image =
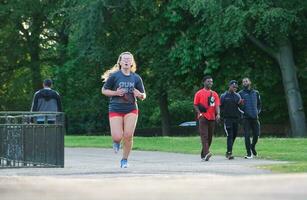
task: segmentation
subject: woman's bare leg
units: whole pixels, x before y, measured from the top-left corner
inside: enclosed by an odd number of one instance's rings
[[[109,118],[110,124],[111,134],[113,141],[113,142],[120,143],[123,137],[124,129],[124,118],[119,116],[117,116]]]
[[[130,113],[126,115],[125,114],[124,121],[124,127],[123,138],[124,142],[123,151],[123,158],[126,159],[127,159],[129,155],[133,145],[133,137],[137,121],[138,117],[138,115],[134,113]]]

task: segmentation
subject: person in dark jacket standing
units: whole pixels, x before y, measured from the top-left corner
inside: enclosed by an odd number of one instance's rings
[[[239,94],[237,93],[236,93],[238,86],[238,82],[235,80],[231,80],[228,85],[229,85],[229,89],[221,95],[221,115],[224,121],[224,130],[226,134],[227,138],[227,147],[226,158],[230,160],[235,158],[232,154],[233,145],[235,140],[237,136],[239,119],[240,117],[239,106],[241,102],[241,98]]]
[[[243,125],[245,141],[246,150],[247,154],[244,158],[249,159],[253,158],[253,156],[257,156],[256,146],[258,139],[260,135],[260,124],[258,116],[260,114],[261,110],[261,102],[260,95],[258,91],[251,88],[251,82],[249,78],[243,78],[242,83],[244,88],[239,93],[242,99],[242,102],[241,109],[243,112]],[[253,137],[252,142],[251,144],[250,137],[250,130],[252,131],[252,135]]]
[[[32,112],[62,112],[62,107],[59,93],[51,88],[52,86],[52,80],[48,79],[47,79],[43,81],[43,89],[40,90],[35,93],[33,99],[31,109]],[[42,124],[45,120],[45,116],[38,116],[36,119],[37,123]],[[53,124],[51,123],[55,123],[56,118],[54,117],[56,116],[48,116],[47,118],[48,123]]]

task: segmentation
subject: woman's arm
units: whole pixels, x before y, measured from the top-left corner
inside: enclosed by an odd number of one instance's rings
[[[102,93],[102,94],[109,97],[116,96],[123,96],[125,92],[125,90],[120,88],[116,88],[118,89],[115,91],[109,89],[105,89],[103,86],[101,91]]]
[[[146,98],[146,94],[144,91],[143,93],[136,89],[134,89],[134,96],[142,100],[143,100]]]
[[[146,94],[143,82],[140,76],[137,75],[137,79],[135,88],[133,92],[135,97],[140,98],[138,99],[144,100],[146,98]]]

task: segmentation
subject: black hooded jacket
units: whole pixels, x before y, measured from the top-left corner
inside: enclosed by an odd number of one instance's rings
[[[55,112],[62,112],[62,109],[61,102],[59,94],[55,91],[49,88],[45,88],[36,92],[34,96],[32,104],[31,111],[36,111]]]

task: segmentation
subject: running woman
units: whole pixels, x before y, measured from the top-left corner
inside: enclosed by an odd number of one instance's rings
[[[110,97],[109,108],[109,118],[111,133],[113,141],[113,148],[116,154],[119,151],[121,142],[123,143],[123,155],[120,164],[121,168],[128,168],[128,158],[132,148],[133,142],[133,137],[138,117],[138,113],[137,98],[143,100],[146,98],[146,95],[142,79],[139,75],[135,73],[136,69],[136,64],[133,55],[129,52],[124,52],[119,55],[117,62],[113,68],[105,72],[102,76],[102,78],[105,82],[102,88],[102,94],[106,96]]]

